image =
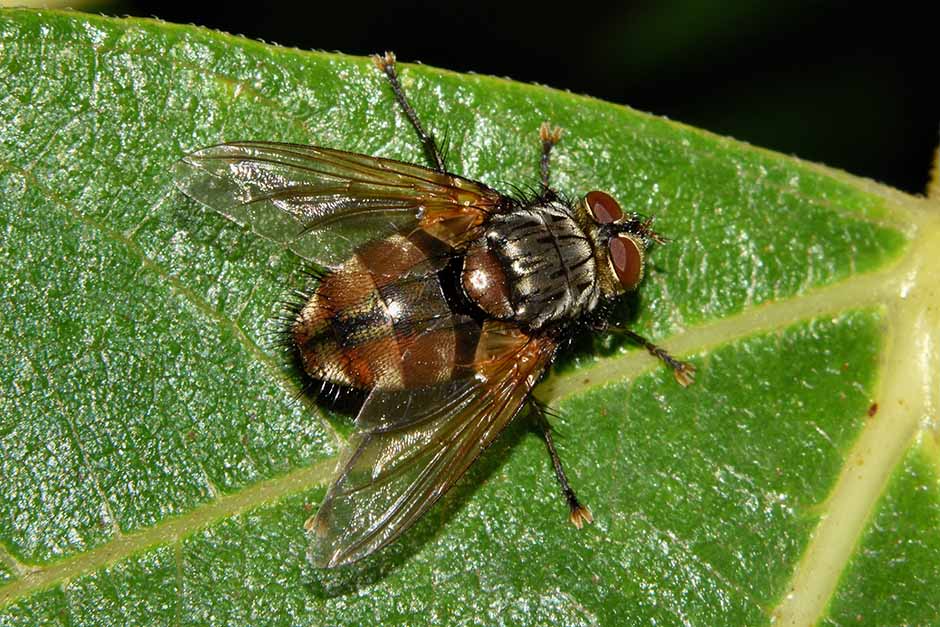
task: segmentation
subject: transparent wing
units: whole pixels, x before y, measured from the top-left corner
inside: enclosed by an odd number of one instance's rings
[[[483,329],[477,354],[477,376],[410,391],[373,391],[362,408],[345,458],[340,464],[338,474],[315,517],[307,524],[312,536],[311,555],[319,567],[333,567],[353,562],[384,546],[404,532],[452,486],[521,409],[536,381],[549,363],[556,347],[553,341],[529,337],[515,327],[501,323],[487,322]]]
[[[285,245],[302,257],[331,268],[348,257],[357,245],[393,230],[421,226],[450,245],[461,245],[466,238],[466,232],[482,222],[486,214],[498,205],[502,196],[480,183],[408,163],[318,147],[268,142],[238,142],[214,145],[194,152],[178,162],[174,171],[177,187],[188,196],[266,238]]]

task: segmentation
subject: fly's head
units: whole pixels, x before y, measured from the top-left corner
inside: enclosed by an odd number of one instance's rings
[[[614,198],[602,191],[591,191],[578,203],[577,210],[594,244],[599,286],[604,296],[611,298],[636,289],[644,277],[647,250],[654,243],[663,243],[667,240],[651,229],[652,220],[633,213],[625,213]]]

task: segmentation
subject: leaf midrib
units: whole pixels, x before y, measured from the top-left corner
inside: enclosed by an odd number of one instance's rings
[[[940,389],[940,371],[937,352],[940,345],[940,310],[936,305],[940,287],[940,269],[935,253],[940,249],[940,222],[935,203],[906,255],[884,278],[883,283],[864,281],[871,292],[869,302],[885,303],[887,335],[877,370],[881,374],[872,399],[879,406],[875,416],[869,418],[848,453],[831,492],[819,507],[820,521],[786,588],[787,594],[772,614],[777,625],[813,625],[825,615],[826,608],[893,472],[920,431],[924,417],[937,415],[932,390]]]

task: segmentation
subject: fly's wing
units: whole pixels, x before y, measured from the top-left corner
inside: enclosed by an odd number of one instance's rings
[[[529,337],[513,325],[490,321],[484,325],[477,351],[477,376],[410,391],[372,391],[356,420],[358,429],[351,437],[345,459],[340,464],[337,475],[316,516],[306,524],[312,536],[311,555],[318,567],[333,567],[354,562],[384,546],[404,532],[450,488],[521,409],[534,385],[549,363],[557,345],[551,340]]]
[[[356,246],[389,231],[420,227],[451,246],[462,246],[473,231],[500,202],[501,195],[481,183],[398,161],[312,146],[264,142],[233,142],[201,149],[179,160],[174,171],[177,187],[186,195],[264,237],[285,245],[301,257],[331,268],[347,258]]]

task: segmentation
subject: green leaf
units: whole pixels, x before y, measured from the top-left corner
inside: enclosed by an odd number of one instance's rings
[[[537,392],[556,409],[561,455],[597,523],[579,531],[570,526],[542,442],[518,420],[451,493],[403,539],[354,569],[318,572],[307,563],[303,524],[323,495],[350,419],[329,415],[304,396],[287,355],[272,341],[282,298],[308,281],[297,258],[184,199],[173,187],[169,167],[185,152],[223,140],[256,139],[304,142],[421,163],[421,149],[368,59],[272,47],[197,28],[67,13],[5,10],[0,16],[0,625],[72,624],[755,624],[940,623],[938,420],[940,204],[608,103],[540,87],[405,64],[401,76],[417,110],[433,130],[450,138],[450,169],[504,190],[538,181],[538,124],[547,119],[567,129],[554,159],[554,183],[566,194],[607,189],[630,208],[651,214],[673,242],[654,251],[648,280],[615,316],[697,363],[698,381],[684,390],[649,356],[605,338],[583,337]]]

